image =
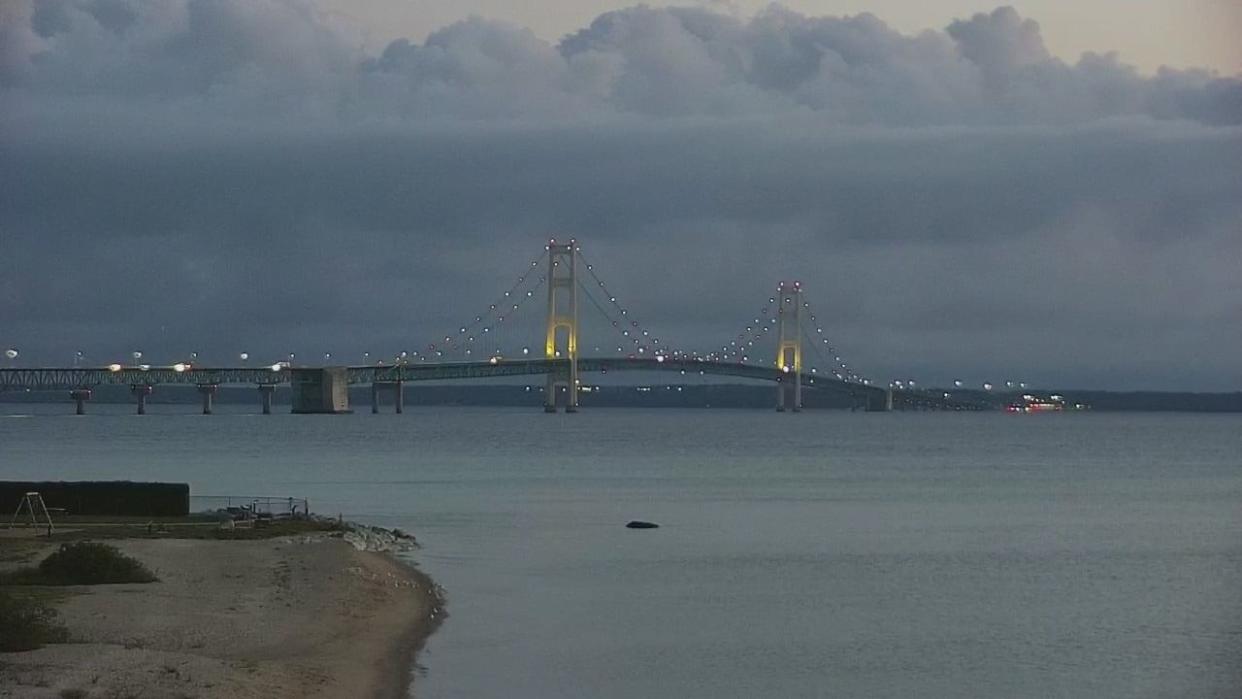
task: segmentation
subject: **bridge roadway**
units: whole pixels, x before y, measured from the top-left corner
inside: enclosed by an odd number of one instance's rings
[[[193,367],[178,371],[172,367],[152,366],[146,369],[136,367],[104,368],[0,368],[0,391],[39,391],[92,389],[104,385],[150,386],[163,385],[207,386],[234,385],[274,386],[289,383],[292,372],[288,368],[254,367],[213,368]],[[498,361],[419,363],[345,367],[349,384],[367,384],[443,380],[461,380],[540,375],[567,371],[568,359],[507,359]],[[648,371],[719,376],[775,382],[791,380],[791,375],[772,367],[750,364],[675,358],[607,358],[585,357],[578,360],[579,372],[604,374],[617,371]],[[888,389],[844,381],[836,378],[803,372],[803,387],[848,394],[872,404],[886,399]],[[895,404],[901,407],[931,407],[955,409],[980,409],[986,407],[970,402],[954,401],[932,391],[904,391],[894,395]]]

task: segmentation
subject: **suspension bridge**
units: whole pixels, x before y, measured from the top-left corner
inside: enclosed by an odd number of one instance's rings
[[[662,340],[632,316],[586,258],[576,240],[560,243],[553,239],[506,291],[468,322],[414,350],[401,352],[389,360],[354,366],[295,366],[288,360],[266,366],[210,367],[184,361],[165,366],[112,364],[100,367],[0,368],[0,391],[68,391],[81,415],[97,386],[129,386],[140,414],[146,413],[147,399],[157,386],[194,385],[202,396],[203,412],[210,415],[218,388],[223,385],[257,386],[263,413],[271,413],[275,387],[286,383],[294,389],[294,412],[340,412],[348,409],[348,385],[370,385],[372,412],[379,412],[381,392],[391,392],[396,412],[403,410],[405,384],[422,381],[476,380],[530,376],[544,377],[543,402],[546,412],[577,412],[582,389],[581,375],[620,372],[671,372],[682,376],[725,377],[774,383],[777,411],[800,412],[804,390],[829,391],[848,396],[855,406],[871,411],[902,409],[978,410],[993,407],[946,392],[908,389],[896,391],[860,375],[843,359],[828,337],[800,282],[781,282],[756,315],[748,317],[739,331],[715,347],[690,350]],[[539,296],[546,298],[546,309],[537,328],[517,320],[530,316]]]

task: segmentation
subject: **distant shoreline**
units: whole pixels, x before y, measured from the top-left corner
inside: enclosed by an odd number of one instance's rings
[[[637,386],[602,386],[581,398],[582,408],[710,408],[771,409],[775,399],[774,388],[768,385],[723,384],[657,384],[643,386],[652,390],[639,391]],[[1080,389],[1030,389],[1038,395],[1061,395],[1070,403],[1083,403],[1096,412],[1153,412],[1232,413],[1242,412],[1242,392],[1111,391]],[[405,407],[507,407],[540,409],[542,396],[537,389],[527,391],[525,385],[411,384],[405,388]],[[159,386],[148,399],[150,405],[197,404],[201,398],[193,386]],[[65,392],[17,393],[0,393],[0,404],[65,404],[71,413],[73,402]],[[976,389],[932,388],[953,393],[968,399],[994,403],[999,411],[1006,404],[1020,400],[1025,391],[1003,390],[988,392]],[[217,405],[251,405],[258,409],[258,395],[252,387],[222,386],[216,398]],[[806,409],[851,409],[848,397],[808,390],[802,393]],[[133,403],[128,387],[104,386],[96,389],[90,403],[96,405]],[[349,399],[355,412],[370,411],[370,389],[353,389]],[[278,387],[275,396],[278,412],[288,412],[288,387]],[[393,409],[384,402],[380,411],[389,412]]]

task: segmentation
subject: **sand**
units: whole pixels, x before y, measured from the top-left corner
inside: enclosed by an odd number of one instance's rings
[[[301,537],[251,541],[176,540],[118,540],[109,542],[147,564],[160,578],[159,583],[73,587],[71,597],[57,606],[72,641],[33,651],[0,655],[0,697],[58,698],[77,689],[91,697],[407,697],[409,692],[414,653],[442,616],[436,591],[428,577],[382,553],[360,551],[338,538]]]

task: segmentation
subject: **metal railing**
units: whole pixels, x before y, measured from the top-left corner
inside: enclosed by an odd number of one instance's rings
[[[226,513],[234,519],[280,518],[303,517],[309,515],[309,504],[307,498],[264,496],[221,495],[191,495],[190,500],[190,511],[195,514],[208,513]]]

